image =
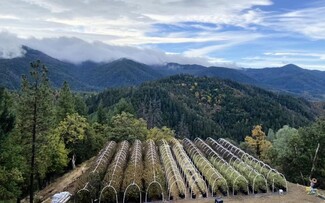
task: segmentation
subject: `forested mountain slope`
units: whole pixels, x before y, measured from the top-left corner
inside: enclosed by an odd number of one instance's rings
[[[268,89],[279,90],[292,93],[303,96],[306,98],[312,98],[325,99],[325,71],[309,70],[303,69],[293,64],[289,64],[279,68],[275,68],[253,69],[245,69],[241,71],[248,76],[257,80],[261,86],[268,88]]]
[[[146,83],[138,87],[114,89],[109,89],[97,95],[90,97],[87,102],[91,112],[95,112],[100,102],[105,107],[109,107],[113,105],[123,98],[131,102],[135,109],[137,109],[137,115],[147,120],[149,127],[166,125],[176,130],[179,136],[194,138],[195,137],[200,137],[204,138],[208,136],[219,137],[228,137],[238,140],[243,140],[244,137],[249,134],[253,126],[257,124],[262,124],[265,131],[269,128],[278,129],[287,124],[294,126],[303,126],[315,119],[317,113],[309,102],[286,95],[273,93],[262,89],[247,85],[242,85],[238,83],[227,80],[221,80],[213,78],[201,77],[195,77],[187,75],[178,75],[165,79]]]
[[[95,86],[99,89],[104,89],[108,87],[114,87],[129,86],[138,85],[146,81],[153,80],[164,77],[160,73],[154,70],[150,67],[144,64],[140,63],[127,59],[121,59],[109,63],[97,65],[93,70],[85,70],[86,74],[80,79],[84,82],[86,82],[93,86]]]
[[[58,60],[47,55],[39,51],[24,47],[25,51],[26,51],[25,56],[11,59],[0,59],[0,85],[9,89],[20,89],[21,76],[25,75],[29,76],[30,67],[30,63],[33,61],[40,60],[48,69],[48,75],[50,80],[54,87],[60,87],[64,81],[68,81],[72,89],[77,90],[83,90],[87,89],[90,90],[95,89],[87,84],[79,80],[75,74],[75,66],[72,64]]]

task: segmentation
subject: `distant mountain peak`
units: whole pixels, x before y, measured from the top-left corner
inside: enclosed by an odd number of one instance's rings
[[[286,65],[281,67],[281,68],[290,69],[302,69],[302,68],[294,64],[288,64]]]
[[[119,59],[111,61],[110,63],[113,64],[119,64],[134,65],[140,65],[147,66],[146,64],[136,61],[132,59],[126,58],[119,58]]]
[[[114,61],[130,61],[131,59],[125,57],[121,57],[123,58],[120,58]]]
[[[31,57],[35,59],[39,60],[44,63],[46,61],[43,61],[40,59],[44,58],[53,60],[58,61],[59,61],[58,59],[54,58],[49,55],[48,55],[43,52],[32,48],[24,45],[22,47],[25,51],[24,57]],[[48,65],[50,64],[46,64],[44,65]],[[62,62],[64,62],[63,60]]]
[[[25,55],[28,54],[34,54],[41,55],[45,55],[43,52],[36,50],[24,45],[22,45],[22,49],[25,50]]]
[[[205,69],[206,67],[201,65],[193,64],[182,64],[171,62],[172,63],[167,63],[166,67],[168,68],[166,69],[173,70],[189,69]]]
[[[121,58],[118,59],[113,61],[114,63],[114,61],[119,62],[129,62],[140,63],[129,58],[123,57]]]

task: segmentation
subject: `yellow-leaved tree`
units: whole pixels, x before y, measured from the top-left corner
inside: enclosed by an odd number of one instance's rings
[[[272,145],[271,142],[266,139],[266,135],[265,134],[262,130],[262,126],[260,125],[255,125],[252,131],[252,135],[250,136],[246,136],[245,141],[250,149],[255,152],[259,159],[265,160],[267,157],[267,153],[269,149],[270,149]]]

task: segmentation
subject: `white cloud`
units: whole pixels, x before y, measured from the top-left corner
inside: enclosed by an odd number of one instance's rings
[[[207,66],[215,65],[222,66],[234,66],[233,63],[217,58],[211,58],[202,56],[200,57],[187,57],[181,54],[173,53],[166,53],[161,51],[161,50],[148,47],[143,47],[141,48],[137,47],[125,46],[109,45],[99,41],[89,42],[76,38],[61,37],[57,38],[42,38],[44,39],[31,38],[23,39],[7,32],[0,32],[0,58],[13,58],[23,56],[25,53],[21,46],[25,45],[29,47],[43,52],[55,58],[74,63],[80,63],[84,61],[107,62],[121,58],[127,58],[147,64],[161,64],[169,62],[174,62],[184,64],[199,64]],[[6,49],[6,52],[1,51]]]
[[[34,6],[35,6],[46,9],[47,10],[53,13],[58,13],[66,11],[67,10],[63,7],[56,4],[52,2],[48,2],[41,0],[22,0],[22,1]]]
[[[234,32],[221,32],[222,25],[231,25],[245,27],[260,20],[260,10],[252,8],[257,5],[264,6],[272,4],[271,0],[254,0],[250,1],[234,0],[204,0],[200,1],[188,0],[141,0],[137,1],[129,0],[123,0],[119,1],[111,0],[104,1],[100,0],[59,0],[55,1],[45,0],[11,0],[2,4],[0,8],[0,29],[9,31],[16,34],[19,38],[17,43],[24,44],[44,52],[56,58],[76,63],[87,60],[100,61],[107,61],[123,57],[129,58],[149,64],[166,62],[193,63],[205,65],[214,65],[235,66],[231,61],[216,57],[208,57],[207,53],[242,43],[243,38],[251,38],[250,33]],[[184,54],[167,54],[157,49],[142,48],[149,44],[155,45],[165,43],[169,44],[188,43],[217,43],[221,45],[194,50],[190,50]],[[160,32],[153,26],[158,23],[179,24],[183,22],[198,22],[192,27],[203,30],[194,34],[184,31],[173,32],[163,35],[151,35],[147,33]],[[19,54],[20,47],[6,51],[7,57],[16,56],[12,53]],[[200,22],[210,23],[216,27],[206,26]]]
[[[25,54],[25,50],[20,46],[21,44],[20,40],[14,35],[10,33],[6,32],[2,32],[1,34],[0,32],[0,58],[8,59],[13,58],[20,57],[24,55]]]
[[[253,34],[245,32],[238,33],[234,33],[228,32],[230,33],[226,34],[224,34],[230,38],[221,38],[222,44],[209,45],[204,47],[195,49],[191,49],[183,53],[187,56],[192,57],[205,56],[211,53],[218,51],[244,43],[249,41],[253,41],[257,39],[262,37],[262,35],[258,34]]]
[[[40,38],[52,36],[58,37],[62,36],[77,37],[89,41],[96,41],[93,36],[102,36],[96,40],[112,44],[124,45],[153,43],[157,41],[161,43],[170,41],[175,42],[179,42],[189,41],[190,39],[181,39],[148,37],[146,33],[152,31],[154,23],[164,23],[175,24],[181,22],[204,22],[216,24],[224,24],[238,26],[247,26],[253,23],[257,23],[261,19],[260,10],[251,8],[254,6],[265,6],[273,3],[269,0],[253,0],[249,1],[235,0],[203,0],[199,1],[191,0],[140,0],[136,1],[132,0],[123,0],[119,1],[111,0],[104,1],[100,0],[58,0],[54,1],[46,0],[11,0],[2,3],[0,9],[0,28],[4,28],[22,37],[35,37]],[[210,30],[211,33],[217,30]]]
[[[20,45],[25,44],[42,51],[54,57],[76,63],[86,60],[107,61],[122,57],[126,57],[146,63],[161,63],[165,62],[194,63],[206,65],[216,65],[235,66],[232,61],[217,57],[218,52],[247,43],[251,43],[262,37],[274,38],[274,30],[278,34],[285,34],[284,38],[298,33],[309,37],[314,40],[325,40],[325,3],[316,4],[312,7],[292,11],[263,11],[263,6],[268,6],[272,4],[272,0],[135,0],[24,0],[11,0],[2,2],[0,8],[0,30],[5,30],[18,36],[16,41],[11,40],[16,37],[10,33],[0,35],[0,57],[7,58],[20,56],[24,53]],[[182,47],[181,43],[196,44],[193,47],[189,46],[175,54],[169,54],[155,48],[148,48],[148,44],[157,47],[161,44],[171,44]],[[313,57],[317,60],[324,60],[324,55],[304,53],[306,55],[291,55],[281,56],[286,58]],[[163,33],[162,29],[156,27],[157,24],[176,25],[181,29]],[[265,61],[260,67],[268,66],[273,61]],[[281,59],[279,54],[273,63],[279,63]],[[185,21],[193,24],[180,27]],[[191,28],[199,30],[191,33]],[[225,31],[229,26],[232,31]],[[272,34],[265,34],[268,30]]]
[[[275,30],[282,32],[299,33],[304,35],[313,39],[318,39],[325,40],[325,4],[323,3],[318,5],[313,5],[313,7],[306,8],[293,11],[289,11],[284,13],[265,13],[262,21],[257,24],[259,24],[269,28]]]
[[[325,60],[325,53],[316,53],[300,52],[266,52],[268,53],[264,53],[264,55],[271,56],[295,56],[300,57],[298,56],[307,57],[318,58],[320,60]]]

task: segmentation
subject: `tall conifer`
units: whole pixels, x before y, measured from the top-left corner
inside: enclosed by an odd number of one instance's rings
[[[53,110],[53,95],[47,76],[47,68],[38,60],[30,64],[31,68],[30,77],[24,76],[22,78],[22,85],[20,97],[18,102],[17,119],[17,127],[20,134],[22,143],[24,147],[25,154],[28,158],[30,162],[29,183],[30,203],[33,203],[34,199],[35,182],[35,178],[43,175],[46,171],[46,163],[40,160],[38,156],[42,154],[41,152],[47,148],[45,146],[48,141],[47,135],[52,126],[54,117]]]

